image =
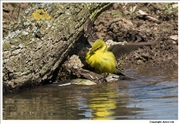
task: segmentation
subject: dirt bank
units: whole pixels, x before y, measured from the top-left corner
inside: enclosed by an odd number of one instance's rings
[[[104,12],[99,16],[95,22],[95,26],[97,34],[105,40],[113,39],[113,41],[122,42],[126,41],[127,42],[144,42],[151,41],[155,44],[150,47],[144,47],[143,49],[139,49],[133,52],[126,57],[126,62],[129,63],[139,65],[146,63],[151,64],[155,66],[159,66],[176,67],[178,63],[178,12],[177,3],[115,3],[113,7],[108,10]]]

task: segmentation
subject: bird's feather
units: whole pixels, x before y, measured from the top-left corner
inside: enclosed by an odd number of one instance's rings
[[[84,36],[87,37],[89,43],[92,45],[92,41],[93,42],[98,39],[98,38],[94,30],[92,20],[91,22],[90,18],[87,18],[87,19],[84,24],[84,28],[83,26],[84,30],[84,34],[85,32]]]
[[[136,50],[141,47],[149,45],[152,45],[154,43],[152,42],[147,42],[143,43],[130,43],[125,45],[117,44],[113,45],[108,48],[108,51],[114,52],[112,53],[117,57],[115,58],[119,58],[119,57],[124,55],[127,54],[128,54],[132,51]]]

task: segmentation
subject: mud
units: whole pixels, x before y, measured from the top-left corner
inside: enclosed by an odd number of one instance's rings
[[[126,63],[130,64],[141,65],[146,63],[156,66],[177,67],[178,62],[178,12],[176,7],[177,3],[126,3],[115,3],[110,9],[105,11],[99,16],[95,22],[95,27],[97,35],[105,40],[113,39],[113,41],[122,42],[126,41],[127,42],[145,42],[149,41],[155,44],[150,47],[144,47],[143,49],[139,49],[135,51],[130,53],[126,58]],[[141,11],[147,13],[147,15],[141,15]]]

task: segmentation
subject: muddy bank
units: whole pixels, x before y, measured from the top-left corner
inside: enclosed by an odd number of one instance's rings
[[[126,41],[127,42],[144,42],[151,41],[155,44],[150,47],[145,47],[142,49],[137,50],[126,57],[126,62],[135,64],[139,65],[145,63],[151,64],[155,66],[158,65],[165,65],[171,67],[177,66],[178,54],[178,12],[177,3],[126,3],[128,4],[122,3],[115,3],[112,8],[104,12],[99,16],[95,22],[95,26],[97,34],[105,40],[113,39],[113,41],[122,42]]]

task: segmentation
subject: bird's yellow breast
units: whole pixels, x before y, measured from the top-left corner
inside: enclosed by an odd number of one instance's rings
[[[87,63],[93,68],[94,68],[96,72],[100,73],[104,73],[109,72],[107,73],[112,73],[116,72],[117,69],[116,68],[117,64],[116,59],[113,53],[109,51],[100,49],[101,50],[96,50],[92,55],[91,51],[88,51],[86,55],[86,59],[85,57]]]

